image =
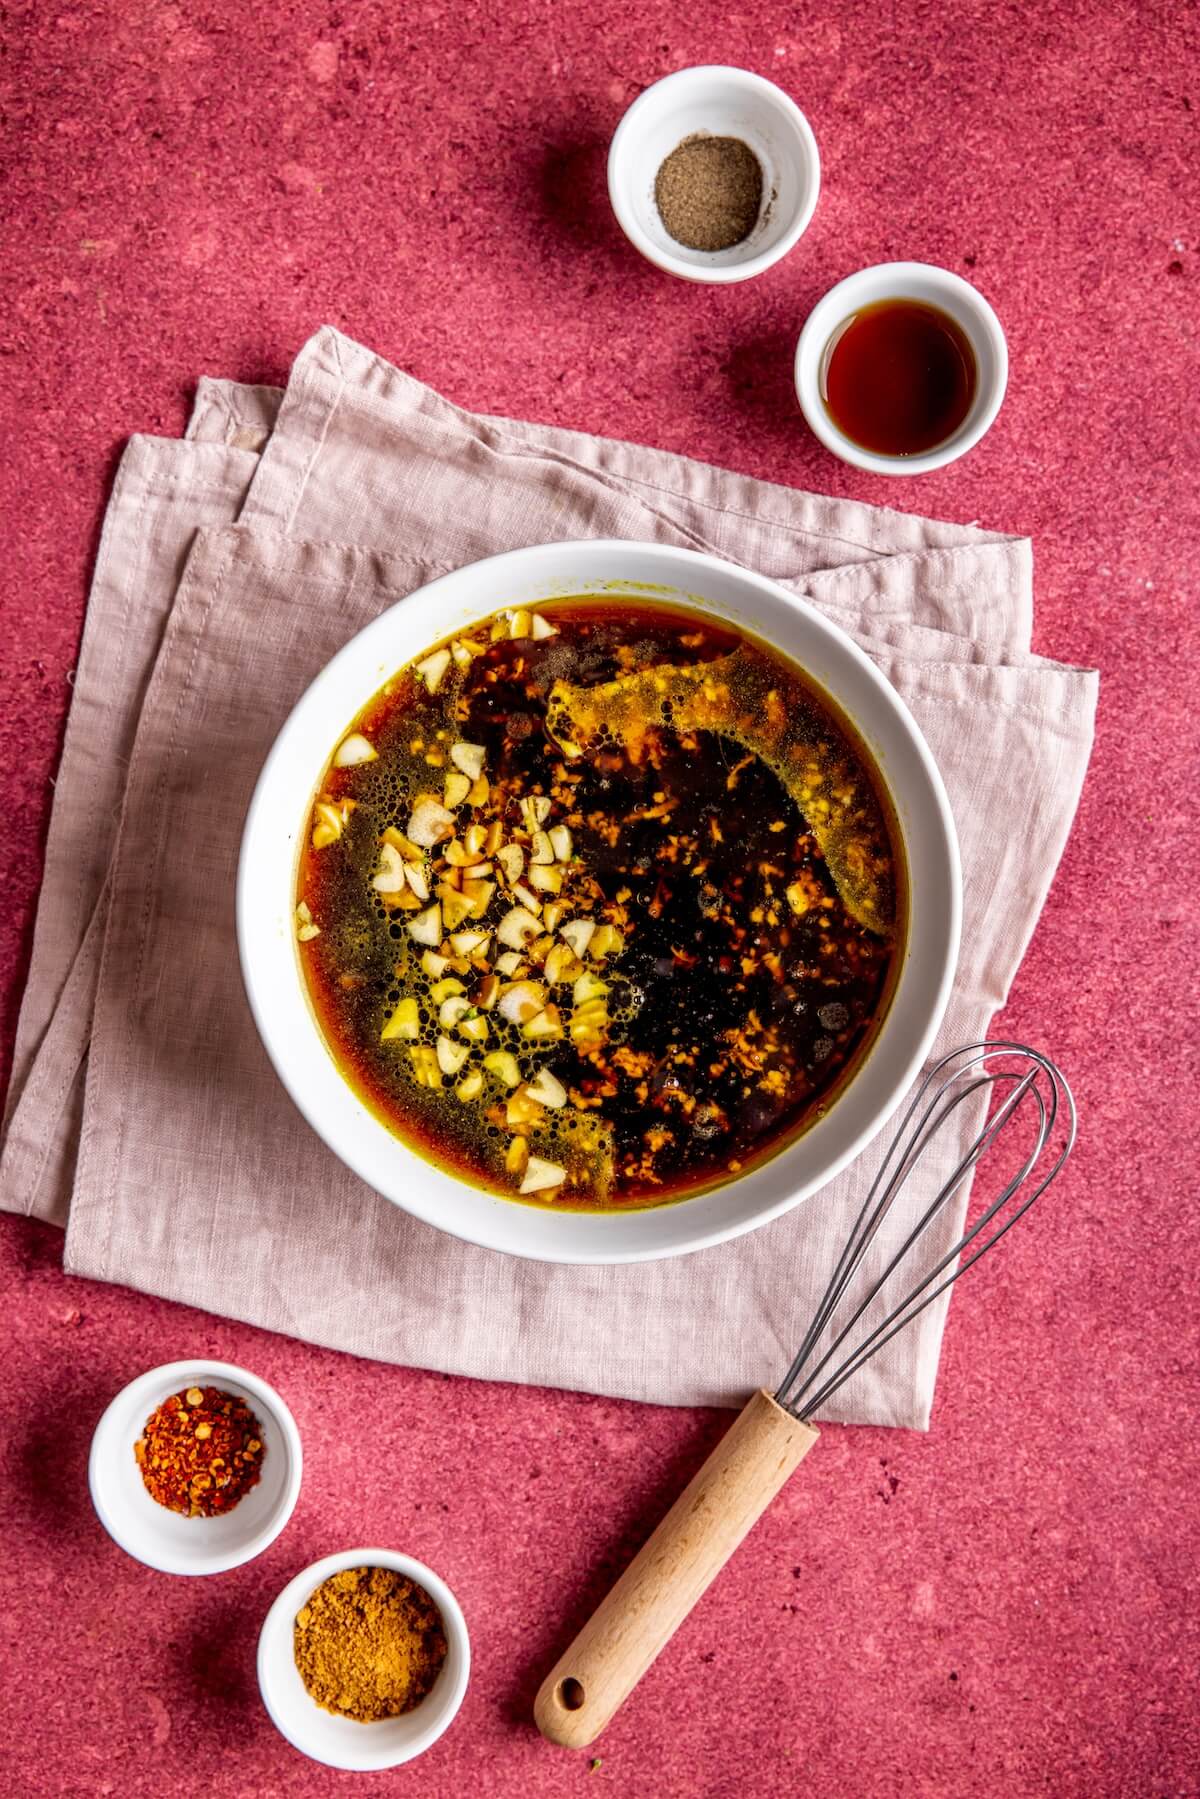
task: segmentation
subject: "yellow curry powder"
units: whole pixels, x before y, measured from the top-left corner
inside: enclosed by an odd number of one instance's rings
[[[439,1611],[423,1588],[392,1569],[365,1566],[336,1572],[317,1588],[295,1618],[294,1651],[297,1668],[311,1697],[324,1709],[365,1723],[393,1717],[416,1708],[430,1691],[446,1658],[447,1644]]]

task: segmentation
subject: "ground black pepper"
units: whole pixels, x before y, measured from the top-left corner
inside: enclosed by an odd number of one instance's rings
[[[740,139],[697,134],[683,140],[660,165],[655,182],[655,200],[664,225],[670,236],[687,248],[709,252],[727,249],[745,240],[757,222],[763,195],[763,169],[753,152]]]

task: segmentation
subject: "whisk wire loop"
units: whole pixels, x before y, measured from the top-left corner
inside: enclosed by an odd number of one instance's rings
[[[775,1396],[779,1404],[802,1420],[807,1420],[888,1341],[909,1324],[1011,1229],[1056,1177],[1074,1147],[1077,1109],[1064,1075],[1046,1056],[1021,1044],[995,1040],[952,1051],[933,1066],[917,1090],[887,1150],[796,1357]],[[866,1315],[933,1222],[1024,1108],[1037,1118],[1032,1147],[982,1214],[863,1338],[837,1359]],[[1003,1095],[898,1248],[870,1283],[817,1361],[813,1360],[896,1197],[958,1109],[982,1093]],[[1020,1203],[977,1248],[972,1246],[1028,1186]],[[1058,1143],[1059,1112],[1066,1114]],[[1048,1149],[1051,1160],[1038,1175]]]

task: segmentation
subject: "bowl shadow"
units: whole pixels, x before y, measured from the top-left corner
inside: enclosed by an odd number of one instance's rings
[[[180,1676],[201,1710],[219,1709],[222,1715],[232,1716],[258,1705],[258,1688],[254,1670],[254,1654],[257,1644],[257,1630],[244,1602],[222,1600],[218,1604],[199,1607],[202,1617],[190,1631],[173,1642],[172,1651]]]
[[[539,169],[539,196],[542,213],[560,237],[593,253],[597,247],[614,247],[624,242],[609,205],[606,170],[608,146],[607,139],[595,137],[583,140],[561,140],[548,146]]]

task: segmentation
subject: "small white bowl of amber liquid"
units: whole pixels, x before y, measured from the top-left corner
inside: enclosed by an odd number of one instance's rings
[[[795,360],[795,388],[806,422],[824,446],[846,463],[879,475],[913,475],[942,468],[969,452],[992,427],[1004,398],[1009,373],[1006,337],[990,304],[976,288],[952,271],[917,262],[897,262],[865,268],[841,281],[823,297],[806,320],[798,342]]]
[[[257,1671],[263,1703],[278,1730],[299,1752],[327,1766],[354,1771],[378,1771],[411,1761],[433,1745],[448,1729],[461,1707],[470,1672],[470,1645],[464,1616],[450,1588],[426,1565],[394,1551],[365,1547],[331,1555],[305,1569],[286,1586],[267,1613],[258,1642]]]
[[[110,1403],[94,1432],[89,1461],[89,1486],[96,1513],[111,1537],[133,1558],[161,1572],[191,1576],[221,1573],[253,1559],[274,1541],[290,1519],[299,1494],[302,1472],[301,1438],[289,1408],[272,1386],[243,1368],[217,1361],[189,1360],[154,1368],[126,1386]],[[233,1456],[219,1456],[230,1422],[212,1396],[231,1401],[238,1439]],[[161,1466],[155,1466],[157,1441],[169,1446]],[[188,1489],[181,1488],[181,1468],[188,1474]],[[182,1510],[164,1502],[177,1496]]]

